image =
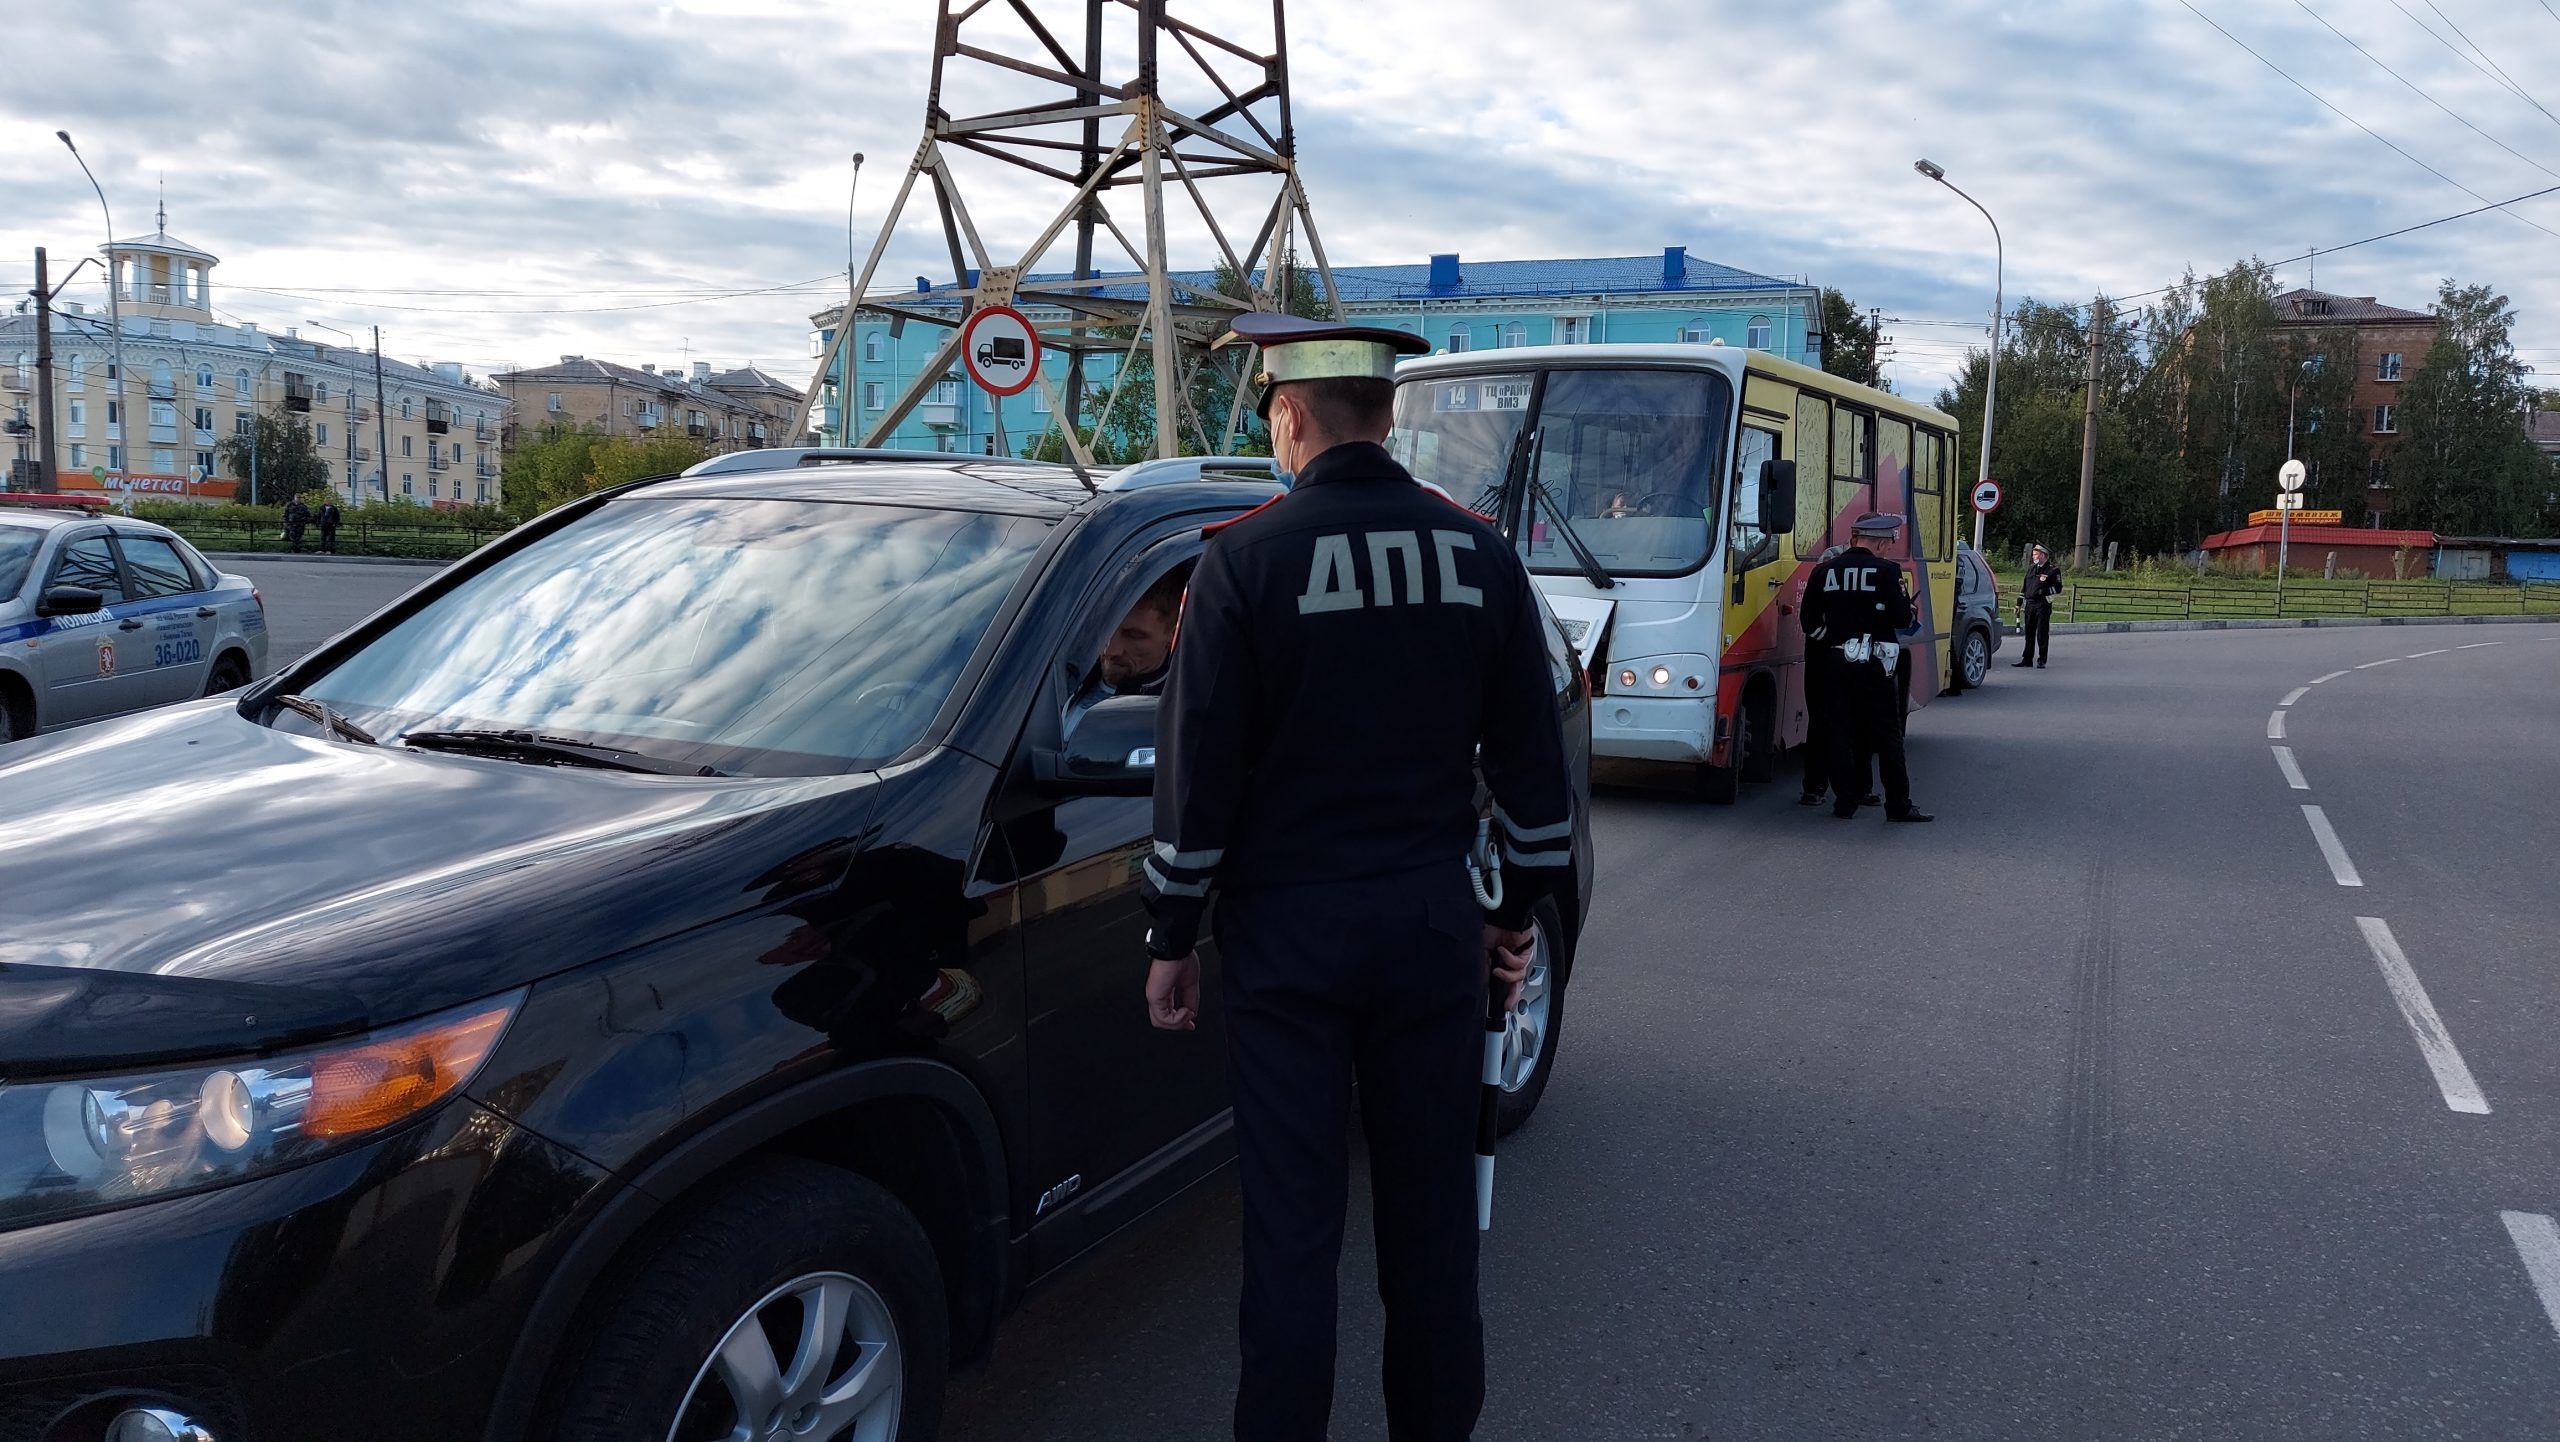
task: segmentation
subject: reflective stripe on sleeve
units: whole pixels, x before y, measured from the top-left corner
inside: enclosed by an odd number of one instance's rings
[[[1153,853],[1168,866],[1185,871],[1206,871],[1219,865],[1225,853],[1223,848],[1192,851],[1179,851],[1169,842],[1157,841]]]
[[[1169,879],[1154,859],[1150,858],[1143,867],[1146,877],[1160,894],[1170,896],[1205,897],[1209,890],[1209,882],[1177,882]]]
[[[1573,828],[1571,817],[1552,825],[1536,827],[1524,827],[1509,816],[1497,800],[1493,807],[1494,814],[1511,838],[1524,844],[1565,838],[1571,835]]]

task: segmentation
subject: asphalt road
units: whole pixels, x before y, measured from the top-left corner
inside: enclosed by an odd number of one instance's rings
[[[247,577],[258,587],[268,616],[270,641],[269,669],[280,669],[432,576],[435,566],[341,560],[243,559],[237,556],[211,556],[221,569]]]
[[[1612,787],[1598,807],[1602,879],[1552,1085],[1539,1115],[1507,1147],[1483,1290],[1494,1359],[1486,1442],[1595,1438],[2524,1438],[2560,1432],[2560,1204],[2560,1056],[2551,1048],[2554,796],[2560,796],[2560,626],[2191,633],[2064,638],[2051,669],[1931,706],[1910,728],[1918,795],[1941,819],[1926,829],[1837,822],[1770,786],[1721,811],[1643,785]],[[1033,1301],[1002,1333],[992,1366],[960,1386],[945,1435],[958,1440],[1223,1437],[1232,1382],[1237,1198],[1228,1181],[1205,1187]],[[1358,1239],[1346,1259],[1338,1438],[1380,1438],[1371,1258]],[[2449,1108],[2358,918],[2385,922],[2490,1112]],[[2287,692],[2342,669],[2283,710],[2304,792],[2290,787],[2264,733]],[[2301,809],[2319,804],[2363,884],[2339,886]],[[2544,1302],[2504,1213],[2545,1258]]]
[[[1783,782],[1724,810],[1693,804],[1659,774],[1622,775],[1599,799],[1600,885],[1543,1110],[1507,1147],[1483,1290],[1494,1363],[1484,1442],[1620,1439],[2528,1438],[2560,1433],[2560,1076],[2553,799],[2560,796],[2560,626],[2450,626],[2061,637],[2052,668],[1930,706],[1910,727],[1917,795],[1941,820],[1911,829],[1797,808]],[[954,1440],[1224,1437],[1234,1370],[1237,1196],[1228,1178],[1203,1186],[1037,1296],[1001,1333],[993,1362],[957,1383],[944,1436]],[[280,662],[424,578],[413,568],[245,563],[267,594]],[[1354,1178],[1336,1436],[1383,1437],[1374,1377],[1379,1335],[1360,1178]]]

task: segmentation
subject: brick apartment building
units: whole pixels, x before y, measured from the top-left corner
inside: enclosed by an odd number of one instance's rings
[[[2277,334],[2315,342],[2331,338],[2342,327],[2353,331],[2358,372],[2354,395],[2371,451],[2367,498],[2372,525],[2386,528],[2393,501],[2391,470],[2399,439],[2399,403],[2406,381],[2415,375],[2438,334],[2439,320],[2429,313],[2382,305],[2372,296],[2347,296],[2296,288],[2273,298]]]
[[[679,436],[700,441],[719,452],[799,443],[801,390],[752,367],[717,373],[707,363],[695,362],[689,373],[674,366],[630,366],[571,354],[554,365],[496,374],[489,379],[509,399],[509,425],[536,431],[554,423],[593,424],[609,435],[627,437]]]

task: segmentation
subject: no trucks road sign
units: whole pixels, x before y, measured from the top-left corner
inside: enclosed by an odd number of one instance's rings
[[[963,327],[961,356],[972,382],[993,396],[1008,397],[1028,389],[1037,378],[1040,360],[1040,344],[1030,320],[1010,306],[990,306],[974,312]]]
[[[1995,480],[1983,479],[1972,489],[1971,504],[1976,513],[1987,514],[1998,508],[2002,494],[2000,486]]]

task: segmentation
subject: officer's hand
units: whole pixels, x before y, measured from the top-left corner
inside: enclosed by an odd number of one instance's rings
[[[1488,987],[1496,980],[1507,982],[1510,987],[1505,1009],[1516,1010],[1522,1003],[1526,977],[1536,941],[1530,931],[1511,931],[1489,924],[1484,927],[1483,938],[1488,968]]]
[[[1152,960],[1145,988],[1145,994],[1149,1021],[1158,1029],[1184,1031],[1195,1030],[1200,1004],[1200,965],[1196,950],[1177,960]]]

